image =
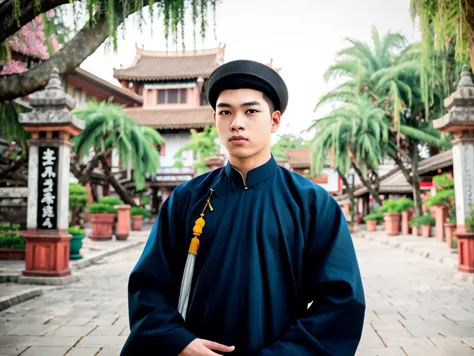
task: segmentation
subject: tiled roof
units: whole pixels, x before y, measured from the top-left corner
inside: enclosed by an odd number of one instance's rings
[[[402,172],[398,167],[381,178],[379,193],[412,193],[412,188],[405,178]],[[452,166],[452,151],[449,150],[423,160],[419,164],[418,173],[422,174],[435,171],[438,169]],[[355,191],[354,195],[358,197],[368,193],[367,188],[363,186]]]
[[[428,158],[420,162],[419,167],[419,173],[422,174],[436,170],[441,168],[445,168],[453,165],[452,150],[448,150]]]
[[[215,49],[196,51],[179,52],[169,53],[165,52],[149,51],[137,48],[136,57],[129,68],[114,69],[114,77],[119,80],[155,81],[162,80],[179,80],[199,78],[208,78],[212,71],[220,65],[223,61],[223,56],[225,47],[220,47]]]
[[[205,126],[213,124],[213,109],[209,106],[202,106],[204,107],[189,108],[161,109],[126,108],[125,111],[137,124],[159,129],[181,129],[204,128]]]
[[[96,85],[101,85],[105,87],[112,92],[117,94],[121,96],[124,96],[130,100],[138,104],[143,104],[143,97],[127,89],[120,87],[109,82],[83,69],[79,67],[74,70],[73,74],[87,78],[91,81]]]
[[[379,189],[379,193],[408,193],[412,192],[412,187],[407,182],[403,174],[398,167],[390,172],[382,178],[380,184]],[[368,193],[367,187],[363,186],[354,192],[354,196],[359,197],[363,195]]]
[[[285,152],[288,157],[288,164],[293,168],[309,168],[311,165],[311,154],[312,152],[310,148],[303,148],[299,149],[289,149],[285,150]]]

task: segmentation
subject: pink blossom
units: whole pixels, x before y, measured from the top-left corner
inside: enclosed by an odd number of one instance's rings
[[[0,75],[6,75],[17,74],[25,72],[27,69],[26,63],[19,61],[14,60],[10,60],[5,62],[2,70],[0,73]]]
[[[40,15],[31,22],[24,26],[15,34],[7,40],[12,50],[30,57],[35,57],[44,60],[49,58],[47,47],[45,43],[44,28],[44,24]]]
[[[37,58],[41,60],[46,60],[49,58],[48,47],[46,43],[46,38],[44,32],[44,23],[41,15],[36,17],[33,21],[24,26],[16,33],[8,38],[7,42],[13,52],[16,52],[31,58]],[[11,61],[6,61],[0,75],[18,74],[27,71],[27,64],[17,60],[9,60]],[[54,52],[58,51],[61,47],[57,40],[57,36],[53,33],[50,37],[50,43]],[[54,11],[49,11],[45,14],[50,18],[54,15]]]

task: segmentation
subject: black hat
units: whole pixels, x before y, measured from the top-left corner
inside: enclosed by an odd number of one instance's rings
[[[285,111],[288,103],[288,91],[286,85],[280,75],[273,69],[268,66],[258,62],[247,60],[237,60],[223,64],[213,71],[206,83],[206,95],[211,106],[215,109],[218,96],[222,91],[230,89],[252,89],[260,91],[267,95],[272,101],[276,110],[283,112]]]

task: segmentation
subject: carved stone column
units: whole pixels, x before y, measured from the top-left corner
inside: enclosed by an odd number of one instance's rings
[[[457,227],[454,233],[458,240],[459,270],[463,272],[474,273],[474,232],[467,232],[465,226],[465,221],[470,217],[473,212],[471,207],[474,205],[474,86],[467,66],[463,66],[461,78],[456,91],[449,97],[445,100],[444,104],[448,111],[446,115],[434,121],[433,126],[437,129],[443,132],[451,132],[455,137],[453,144],[453,163],[455,187],[456,213],[456,219]]]
[[[54,69],[47,85],[44,90],[29,95],[29,103],[34,108],[32,112],[20,114],[19,121],[23,126],[25,130],[32,133],[32,138],[29,142],[28,193],[28,206],[27,231],[21,234],[26,240],[26,255],[24,275],[29,276],[41,276],[56,277],[70,275],[69,260],[69,241],[71,237],[67,232],[69,221],[69,185],[71,137],[77,135],[83,130],[85,123],[74,116],[71,111],[74,106],[74,100],[63,90],[58,70]]]

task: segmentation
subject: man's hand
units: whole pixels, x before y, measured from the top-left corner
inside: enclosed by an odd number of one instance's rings
[[[211,341],[197,338],[192,341],[178,356],[213,356],[221,355],[212,351],[212,350],[224,352],[231,352],[234,350],[234,346],[228,346],[224,345]]]

